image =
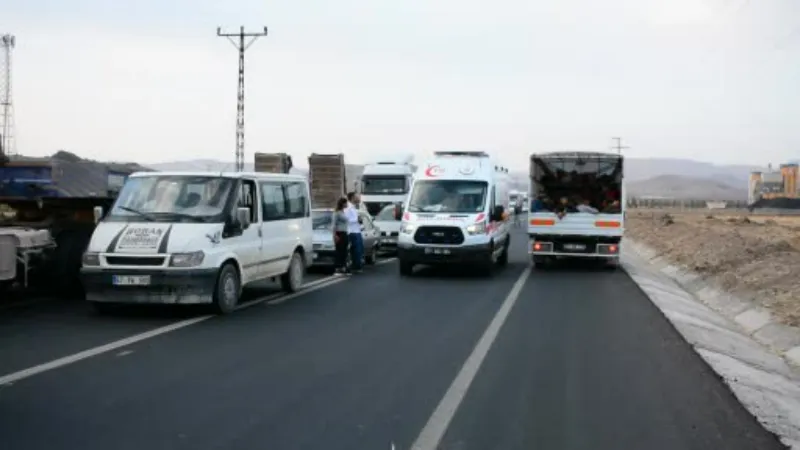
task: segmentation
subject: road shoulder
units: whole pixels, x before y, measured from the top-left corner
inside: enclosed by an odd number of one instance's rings
[[[697,274],[671,264],[652,249],[638,242],[627,239],[623,247],[622,264],[631,277],[695,350],[725,382],[743,405],[768,430],[778,435],[783,443],[793,448],[800,449],[800,373],[796,366],[800,361],[800,331],[775,322],[769,311],[744,299],[734,297],[702,279]]]

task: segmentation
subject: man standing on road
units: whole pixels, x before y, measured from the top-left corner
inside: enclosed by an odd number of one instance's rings
[[[350,243],[352,266],[352,273],[360,273],[362,270],[363,246],[363,237],[361,231],[361,225],[359,222],[359,214],[357,205],[361,202],[358,194],[350,191],[347,195],[348,205],[345,212],[348,219],[348,236]]]

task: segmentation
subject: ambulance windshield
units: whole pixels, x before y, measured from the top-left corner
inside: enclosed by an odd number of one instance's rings
[[[420,180],[414,184],[407,207],[407,212],[431,212],[454,213],[476,213],[484,211],[487,195],[488,183],[481,181],[449,180]]]

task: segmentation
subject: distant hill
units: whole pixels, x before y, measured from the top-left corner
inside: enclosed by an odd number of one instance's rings
[[[724,201],[747,200],[747,186],[744,182],[736,186],[732,186],[723,181],[712,178],[704,178],[676,175],[661,175],[646,180],[628,181],[626,187],[627,197],[663,197],[690,200],[705,200]]]
[[[641,195],[671,197],[688,199],[693,198],[736,200],[746,199],[747,181],[752,170],[766,170],[760,167],[743,165],[721,165],[684,159],[664,158],[627,158],[625,172],[627,187],[630,195]],[[204,159],[153,164],[148,166],[157,170],[231,170],[234,163],[215,160]],[[527,172],[512,172],[513,188],[521,190],[527,189],[528,177]],[[361,176],[363,165],[348,165],[347,169],[348,185]],[[253,170],[253,164],[245,164],[245,170]],[[298,169],[297,173],[307,173],[306,169]]]

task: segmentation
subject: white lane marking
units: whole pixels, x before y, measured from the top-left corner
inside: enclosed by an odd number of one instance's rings
[[[174,331],[206,320],[214,316],[206,315],[178,322],[146,332],[93,348],[71,355],[0,377],[0,385],[16,381],[36,375],[40,373],[58,368],[110,351],[163,334]]]
[[[5,375],[0,376],[0,386],[15,382],[41,373],[55,369],[139,342],[202,322],[216,316],[212,315],[205,315],[178,322],[96,347],[92,348],[45,363]],[[270,298],[276,299],[282,296],[287,300],[337,283],[348,278],[334,276],[306,284],[303,289],[288,295],[280,294],[266,297],[254,304],[258,304]],[[245,308],[253,305],[249,303],[242,306]]]
[[[392,258],[383,259],[379,261],[377,261],[375,265],[380,265],[395,261],[398,258],[394,257],[390,257]]]
[[[131,350],[124,350],[120,352],[115,356],[119,357],[123,357],[133,353],[133,351]]]
[[[498,311],[462,367],[412,446],[412,450],[436,450],[448,427],[498,334],[520,294],[522,289],[531,273],[531,269],[526,268],[515,283]]]

